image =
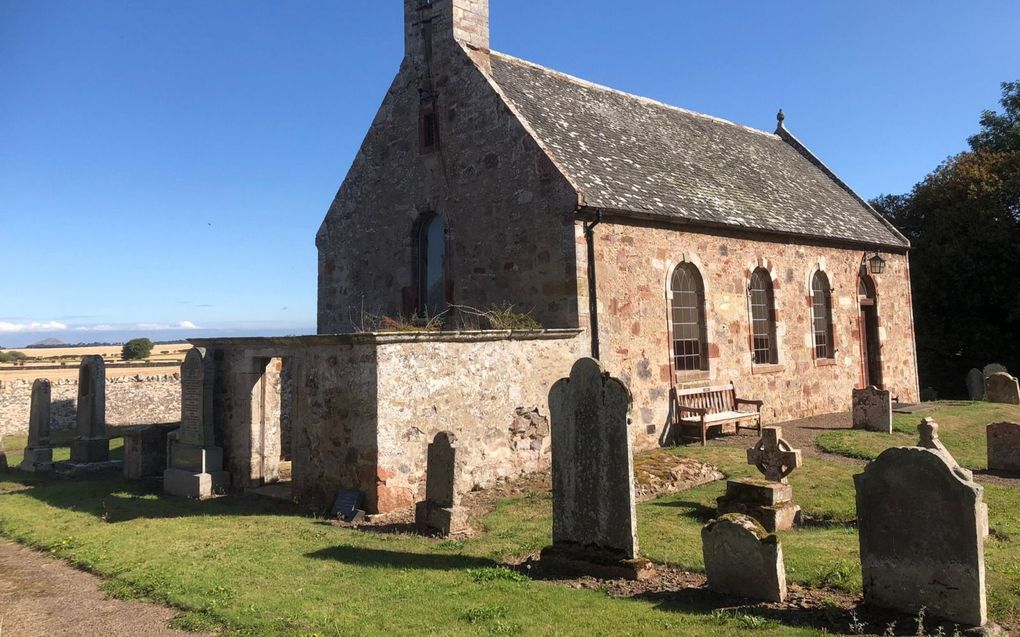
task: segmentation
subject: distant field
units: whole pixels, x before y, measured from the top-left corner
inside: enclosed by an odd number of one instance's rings
[[[19,351],[29,357],[22,366],[9,363],[0,364],[0,381],[9,380],[45,378],[51,380],[76,378],[80,358],[87,355],[102,355],[107,364],[120,363],[121,345],[109,346],[42,348],[16,348],[3,351]],[[150,375],[170,374],[178,371],[185,354],[191,346],[186,343],[167,345],[155,345],[151,355],[145,362],[157,362],[165,364],[156,367],[150,366],[142,366],[107,369],[107,377],[133,376],[137,374]],[[62,369],[39,369],[55,365],[62,365]]]

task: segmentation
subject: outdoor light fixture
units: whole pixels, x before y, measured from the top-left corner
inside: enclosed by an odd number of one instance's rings
[[[866,251],[862,256],[861,267],[861,276],[865,275],[869,273],[875,275],[883,274],[886,264],[885,258],[884,260],[877,250],[872,257],[869,258]]]
[[[869,269],[872,274],[879,275],[883,273],[885,268],[886,262],[877,251],[868,261]]]

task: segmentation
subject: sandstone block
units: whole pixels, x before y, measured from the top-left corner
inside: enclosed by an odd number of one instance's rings
[[[781,544],[776,535],[767,533],[753,518],[737,514],[730,514],[709,522],[702,530],[703,553],[709,589],[723,594],[774,602],[784,602],[787,595],[786,577]]]

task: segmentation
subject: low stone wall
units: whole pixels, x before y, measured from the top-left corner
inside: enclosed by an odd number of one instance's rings
[[[129,425],[179,422],[181,393],[179,374],[112,378],[106,380],[106,416],[108,425]],[[0,436],[27,435],[30,410],[32,380],[0,381]],[[51,413],[51,429],[56,431],[72,429],[76,420],[77,379],[52,380]]]

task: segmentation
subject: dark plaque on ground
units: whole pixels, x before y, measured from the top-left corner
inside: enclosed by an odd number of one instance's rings
[[[330,518],[338,518],[347,522],[354,521],[360,512],[360,508],[364,496],[363,492],[356,490],[341,490],[338,494],[330,513]]]

